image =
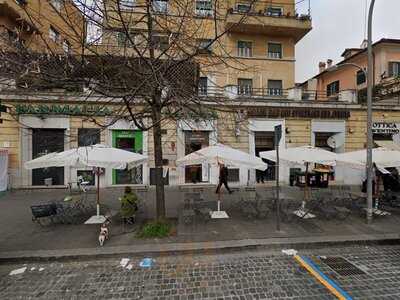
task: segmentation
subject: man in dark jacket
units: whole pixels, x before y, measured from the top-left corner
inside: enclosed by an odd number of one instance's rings
[[[219,183],[217,187],[216,192],[218,194],[222,185],[226,186],[225,187],[231,195],[232,192],[229,187],[228,184],[228,169],[223,163],[219,163]]]

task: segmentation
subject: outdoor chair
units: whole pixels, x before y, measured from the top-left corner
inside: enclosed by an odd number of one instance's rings
[[[196,217],[200,218],[203,222],[207,222],[211,219],[210,212],[212,211],[211,206],[215,201],[211,202],[209,201],[205,201],[201,193],[195,192],[188,192],[184,194],[184,200],[182,212],[182,220],[184,224],[188,225],[193,223]]]

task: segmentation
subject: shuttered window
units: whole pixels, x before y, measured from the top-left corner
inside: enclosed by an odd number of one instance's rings
[[[389,77],[396,77],[400,76],[400,62],[389,62]]]

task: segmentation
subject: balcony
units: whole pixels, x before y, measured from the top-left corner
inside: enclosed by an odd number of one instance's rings
[[[268,10],[256,12],[250,11],[246,12],[242,10],[232,8],[228,10],[226,25],[226,29],[231,32],[244,33],[267,34],[274,36],[286,36],[294,38],[296,42],[306,35],[312,28],[311,16],[307,15],[291,15],[290,13],[286,14],[272,14],[267,11]]]

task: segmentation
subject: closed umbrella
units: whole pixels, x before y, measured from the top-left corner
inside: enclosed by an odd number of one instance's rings
[[[227,165],[232,165],[238,167],[243,167],[251,169],[256,169],[264,171],[268,168],[268,165],[262,161],[262,159],[244,152],[232,148],[222,144],[218,144],[216,145],[210,146],[197,151],[177,160],[176,162],[178,166],[201,164],[206,163],[216,166],[220,163]],[[218,206],[217,211],[211,213],[211,218],[228,218],[226,212],[220,210],[220,195],[219,193]]]
[[[79,147],[61,152],[48,154],[27,162],[25,164],[25,169],[32,169],[52,167],[72,167],[79,168],[90,167],[97,168],[97,214],[93,220],[93,222],[103,223],[101,221],[105,219],[99,212],[100,196],[100,190],[99,177],[100,175],[99,168],[124,169],[130,169],[142,164],[147,161],[147,156],[99,144],[91,146]]]

